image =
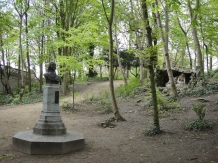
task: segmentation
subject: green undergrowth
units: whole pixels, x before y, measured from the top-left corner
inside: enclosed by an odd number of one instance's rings
[[[199,97],[203,95],[217,93],[218,91],[218,83],[217,79],[211,78],[204,81],[204,82],[200,84],[196,84],[193,88],[190,88],[190,86],[186,85],[181,89],[181,95],[184,96],[192,96]]]
[[[168,112],[172,112],[181,111],[182,108],[181,107],[177,102],[175,97],[171,96],[166,96],[159,91],[157,90],[156,92],[157,96],[157,101],[158,105],[159,113],[160,114]],[[151,93],[148,93],[148,97],[147,95],[146,98],[148,101],[149,102],[145,104],[144,108],[147,109],[153,109],[153,105],[151,97],[152,96]]]
[[[88,95],[88,93],[85,97],[85,102],[88,103],[92,104],[96,106],[96,111],[103,114],[108,114],[113,112],[112,105],[111,106],[111,101],[110,92],[108,91],[102,91],[98,94],[100,95]]]
[[[115,91],[117,97],[120,98],[128,99],[129,98],[133,98],[137,95],[140,94],[141,90],[142,92],[143,90],[141,87],[140,80],[138,78],[134,78],[130,80],[126,86],[123,84],[120,85]]]
[[[15,157],[11,154],[2,154],[4,155],[0,155],[0,160],[3,159],[11,158]]]
[[[188,123],[185,127],[185,129],[190,130],[200,130],[208,128],[212,128],[212,125],[214,125],[210,122],[204,119],[205,117],[206,111],[206,107],[205,109],[206,104],[202,103],[198,104],[192,104],[193,108],[193,109],[198,117],[198,119],[196,120],[194,120]]]
[[[199,120],[194,120],[190,122],[186,125],[185,129],[190,130],[200,130],[207,129],[205,128],[211,129],[213,125],[212,123],[207,121],[203,119],[204,120],[201,120],[197,119]]]
[[[68,112],[66,111],[74,112],[78,111],[77,105],[74,104],[74,105],[68,101],[63,101],[63,105],[61,107],[62,110]]]
[[[28,86],[26,86],[25,91],[25,92],[22,98],[22,102],[19,102],[19,92],[21,92],[21,90],[22,89],[18,88],[13,91],[14,97],[13,97],[8,94],[6,94],[0,95],[0,104],[3,105],[12,105],[23,104],[27,104],[34,103],[42,101],[42,93],[39,92],[39,84],[37,83],[33,83],[31,89],[32,89],[30,93],[28,90]]]
[[[113,107],[112,109],[110,93],[109,91],[103,91],[98,94],[100,95],[86,95],[85,99],[87,100],[84,100],[88,103],[94,104],[96,107],[97,112],[106,114],[114,112],[113,111]],[[134,98],[139,93],[141,89],[140,88],[140,82],[138,78],[135,78],[130,80],[127,86],[126,86],[122,84],[118,87],[115,89],[115,93],[117,101],[119,102],[130,98]]]
[[[152,126],[149,130],[145,131],[145,135],[153,136],[158,134],[162,132],[161,131],[160,128],[154,125],[155,126]]]

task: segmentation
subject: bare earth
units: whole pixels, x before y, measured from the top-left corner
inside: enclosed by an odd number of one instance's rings
[[[198,118],[192,109],[191,103],[196,103],[198,98],[185,97],[180,99],[180,103],[183,107],[183,111],[177,112],[172,112],[160,115],[160,122],[162,133],[156,136],[145,136],[144,131],[149,129],[152,125],[153,119],[152,112],[142,108],[146,104],[143,101],[143,95],[125,102],[119,103],[120,113],[128,120],[125,122],[115,122],[115,128],[102,128],[99,124],[108,118],[113,116],[113,114],[101,114],[97,113],[96,108],[82,101],[88,96],[100,94],[98,92],[109,88],[108,81],[76,85],[76,90],[79,94],[76,98],[76,103],[78,108],[78,112],[67,112],[61,111],[62,117],[68,131],[76,131],[84,134],[86,144],[85,149],[67,154],[63,155],[30,155],[19,152],[12,149],[12,138],[18,131],[29,130],[33,128],[39,117],[42,107],[42,103],[24,105],[1,107],[0,110],[0,162],[25,163],[114,163],[218,163],[218,94],[201,97],[211,102],[207,102],[206,120],[213,122],[213,129],[200,131],[190,131],[184,130],[184,126],[191,121]],[[61,100],[72,102],[72,96]],[[115,81],[116,86],[122,83],[122,81]],[[137,101],[142,100],[142,102]]]

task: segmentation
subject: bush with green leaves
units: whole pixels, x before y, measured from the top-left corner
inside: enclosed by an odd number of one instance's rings
[[[198,104],[192,104],[193,108],[193,109],[199,118],[199,120],[203,120],[205,116],[206,108],[205,109],[206,104],[202,103]]]
[[[116,90],[116,94],[118,97],[122,97],[126,98],[127,97],[131,97],[131,98],[135,96],[137,93],[138,95],[138,93],[140,89],[140,84],[141,86],[139,78],[133,78],[133,80],[132,78],[126,86],[124,85],[120,85]]]
[[[198,120],[200,119],[192,121],[186,125],[186,129],[191,130],[201,130],[207,128],[212,128],[212,123],[207,121],[203,119],[204,120]]]
[[[189,130],[201,130],[207,128],[212,128],[212,123],[205,120],[204,121],[206,110],[205,108],[206,104],[202,103],[198,104],[193,104],[192,103],[193,109],[198,117],[198,120],[191,121],[191,122],[187,124],[185,128]]]
[[[166,97],[158,90],[156,90],[157,99],[158,107],[161,112],[170,111],[179,110],[181,109],[180,105],[176,102],[176,98],[172,96]],[[144,106],[147,108],[149,108],[153,106],[152,102],[151,100]],[[150,99],[151,99],[151,94],[150,92],[148,95],[149,100]]]
[[[17,88],[13,91],[14,97],[10,96],[9,94],[5,94],[0,96],[1,97],[0,100],[0,104],[5,105],[9,105],[26,104],[33,103],[42,101],[42,93],[39,92],[39,83],[34,83],[32,89],[32,91],[30,92],[28,91],[28,87],[25,88],[25,92],[22,98],[22,102],[19,102],[19,94],[21,90],[20,88]]]

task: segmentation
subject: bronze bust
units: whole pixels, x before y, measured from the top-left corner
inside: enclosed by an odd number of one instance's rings
[[[59,84],[61,81],[60,77],[56,74],[55,69],[56,71],[56,66],[55,62],[50,62],[48,68],[48,69],[46,73],[44,73],[45,80],[46,78],[46,83],[51,84]]]

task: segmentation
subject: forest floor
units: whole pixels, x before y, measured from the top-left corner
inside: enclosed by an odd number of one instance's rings
[[[101,91],[109,88],[108,80],[103,82],[91,82],[84,84],[76,84],[75,91],[79,92],[75,100],[77,108],[77,112],[69,112],[61,110],[62,119],[66,125],[67,131],[75,131],[85,134],[85,149],[62,155],[30,155],[19,152],[12,149],[12,137],[18,132],[32,129],[37,121],[42,109],[42,102],[38,103],[12,106],[0,106],[0,162],[25,163],[218,163],[218,94],[213,94],[201,97],[209,101],[206,104],[206,115],[205,119],[213,123],[213,128],[200,131],[189,131],[184,129],[187,123],[198,118],[192,108],[192,103],[197,103],[198,97],[182,97],[178,101],[182,107],[181,111],[168,112],[160,114],[160,127],[163,132],[155,136],[148,136],[143,133],[152,126],[153,122],[152,112],[144,109],[145,104],[144,95],[138,96],[127,101],[118,103],[121,114],[128,121],[122,122],[113,122],[116,126],[113,128],[102,128],[100,123],[113,116],[113,113],[109,114],[99,114],[95,106],[84,102],[88,96],[99,95]],[[72,97],[61,98],[62,103],[66,101],[72,102]],[[115,81],[115,87],[123,82],[121,81]]]

